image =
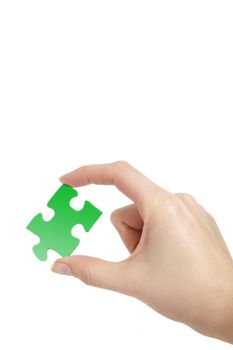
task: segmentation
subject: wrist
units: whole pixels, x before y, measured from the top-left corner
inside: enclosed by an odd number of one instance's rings
[[[221,284],[213,293],[210,299],[211,299],[212,305],[210,314],[206,316],[208,320],[208,327],[207,332],[210,334],[205,334],[213,337],[233,344],[233,267],[231,273],[227,278],[221,279]]]

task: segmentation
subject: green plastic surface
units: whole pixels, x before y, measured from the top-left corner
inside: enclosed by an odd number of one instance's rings
[[[36,245],[33,248],[34,253],[39,260],[43,261],[47,259],[47,252],[50,248],[55,251],[63,257],[71,255],[74,250],[78,245],[80,241],[79,239],[72,236],[71,231],[76,224],[82,224],[86,232],[88,232],[103,213],[88,201],[85,201],[83,208],[79,211],[74,210],[69,204],[72,198],[76,197],[78,194],[75,189],[67,185],[62,185],[48,202],[47,206],[55,211],[55,214],[50,221],[45,221],[41,214],[36,215],[26,228],[40,237],[40,243]]]

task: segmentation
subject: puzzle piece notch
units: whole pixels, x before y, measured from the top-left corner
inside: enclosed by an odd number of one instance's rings
[[[71,254],[80,242],[78,238],[72,236],[71,231],[76,224],[81,224],[84,228],[86,232],[89,232],[92,227],[102,214],[102,212],[89,202],[85,201],[83,208],[79,211],[74,210],[70,205],[70,200],[78,195],[77,191],[73,188],[67,185],[62,185],[48,202],[47,206],[54,210],[55,214],[50,221],[45,221],[41,214],[36,215],[32,220],[27,227],[30,231],[40,237],[40,242],[33,247],[33,251],[37,258],[43,261],[47,259],[47,252],[50,248],[62,256],[67,256]]]

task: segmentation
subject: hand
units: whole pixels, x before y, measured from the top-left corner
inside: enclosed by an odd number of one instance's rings
[[[84,256],[73,256],[60,259],[56,261],[52,268],[54,272],[71,275],[79,278],[88,285],[109,289],[135,297],[144,302],[160,313],[172,319],[186,324],[203,334],[221,339],[233,343],[233,261],[214,219],[189,194],[173,194],[156,185],[127,163],[120,161],[111,164],[84,166],[62,177],[60,181],[74,187],[92,184],[114,185],[135,203],[113,212],[111,219],[131,255],[125,260],[117,263],[109,262],[96,258]]]

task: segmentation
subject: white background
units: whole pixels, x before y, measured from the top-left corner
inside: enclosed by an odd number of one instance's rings
[[[24,1],[0,0],[0,109],[1,175],[0,192],[1,210],[0,243],[1,251],[0,286],[1,349],[102,349],[213,349],[230,349],[231,345],[201,336],[185,326],[166,319],[136,300],[111,292],[89,287],[72,278],[56,275],[50,272],[50,265],[59,256],[50,251],[48,261],[43,263],[36,259],[31,250],[39,239],[24,228],[33,216],[41,210],[48,218],[50,213],[45,210],[47,201],[59,185],[58,176],[83,164],[108,162],[123,159],[127,160],[160,185],[174,192],[190,192],[215,216],[232,253],[233,249],[232,223],[233,171],[233,132],[231,124],[233,115],[233,20],[232,0],[161,1],[111,0],[64,1],[56,0]],[[105,213],[88,235],[79,226],[73,230],[82,240],[75,253],[92,255],[115,261],[125,258],[127,253],[108,218],[114,208],[127,204],[128,200],[112,188],[90,186],[80,189],[80,201],[75,203],[81,207],[84,199],[90,200]]]

